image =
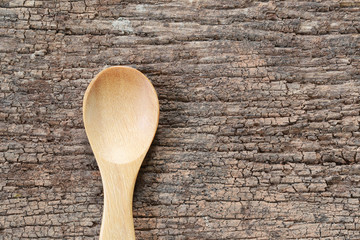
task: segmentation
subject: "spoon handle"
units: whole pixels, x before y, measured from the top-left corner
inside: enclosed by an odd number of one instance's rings
[[[100,234],[100,240],[135,240],[135,234],[132,210],[132,205],[133,193],[137,175],[140,166],[136,160],[135,162],[124,164],[118,164],[107,162],[104,164],[99,164],[104,190],[104,204],[103,215]]]

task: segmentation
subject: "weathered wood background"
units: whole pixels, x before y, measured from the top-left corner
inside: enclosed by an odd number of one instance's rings
[[[128,65],[139,69],[151,79],[158,93],[161,106],[160,125],[152,147],[140,171],[134,197],[135,226],[137,239],[360,239],[360,115],[360,4],[356,1],[211,1],[97,0],[65,1],[1,0],[0,5],[1,117],[0,128],[0,239],[96,239],[99,233],[103,200],[101,179],[83,128],[82,117],[82,97],[89,82],[100,70],[113,65]]]

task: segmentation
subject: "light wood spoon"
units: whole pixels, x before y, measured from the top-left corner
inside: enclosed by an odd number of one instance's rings
[[[155,135],[159,118],[159,104],[156,92],[150,81],[139,71],[129,67],[118,66],[108,68],[100,72],[91,82],[86,90],[83,102],[83,117],[86,133],[101,173],[104,192],[104,208],[100,236],[100,240],[126,240],[135,239],[135,233],[132,212],[132,201],[134,188],[138,171]]]

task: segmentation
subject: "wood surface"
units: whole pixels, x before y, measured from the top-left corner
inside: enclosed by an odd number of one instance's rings
[[[0,239],[96,239],[100,231],[103,200],[101,178],[84,130],[82,119],[82,97],[92,78],[104,68],[116,65],[128,65],[140,70],[152,81],[158,93],[160,105],[159,127],[153,144],[141,167],[134,192],[133,213],[137,239],[201,239],[360,239],[360,163],[359,144],[360,40],[360,9],[358,1],[182,1],[126,0],[121,2],[110,0],[60,1],[2,0],[0,4],[0,135]]]
[[[159,104],[156,92],[149,79],[136,69],[122,66],[108,68],[100,72],[90,83],[85,93],[83,103],[83,119],[86,133],[101,173],[104,195],[104,204],[100,235],[99,240],[135,240],[135,235],[132,210],[133,193],[138,172],[153,139],[158,125],[159,115]]]

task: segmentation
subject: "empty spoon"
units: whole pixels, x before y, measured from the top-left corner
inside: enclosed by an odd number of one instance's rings
[[[135,233],[132,212],[132,198],[137,175],[143,160],[152,142],[158,125],[159,115],[159,104],[156,92],[150,81],[139,71],[130,67],[118,66],[108,68],[100,72],[90,83],[85,93],[83,103],[83,117],[86,133],[101,173],[104,192],[104,206],[100,236],[100,240],[126,240],[135,239]]]

